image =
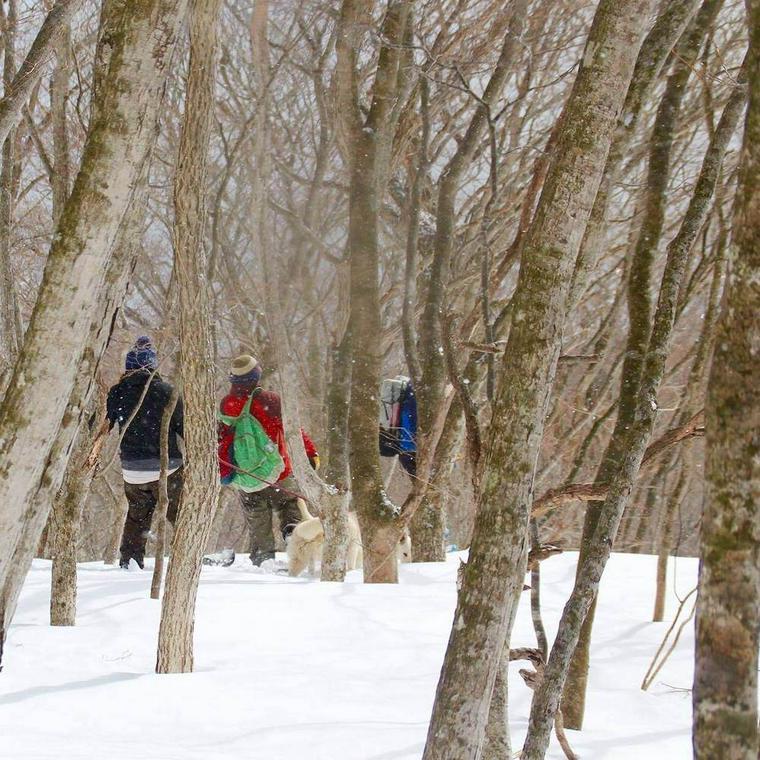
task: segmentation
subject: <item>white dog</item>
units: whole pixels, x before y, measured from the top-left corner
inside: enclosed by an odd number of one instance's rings
[[[299,576],[307,566],[311,575],[315,574],[317,561],[321,561],[324,541],[324,532],[320,518],[311,516],[303,501],[299,499],[299,508],[304,519],[296,525],[287,540],[287,548],[289,571],[290,576]],[[363,564],[363,551],[359,524],[355,512],[348,512],[348,529],[349,537],[346,570],[360,569]],[[405,529],[397,547],[397,557],[400,562],[411,562],[411,540],[407,529]]]

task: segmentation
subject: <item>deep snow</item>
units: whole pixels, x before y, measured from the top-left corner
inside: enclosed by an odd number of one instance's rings
[[[79,614],[76,628],[48,627],[50,562],[34,561],[7,644],[0,682],[0,758],[17,760],[224,760],[419,760],[454,607],[457,556],[444,564],[402,566],[399,586],[364,586],[357,572],[343,585],[257,573],[243,556],[231,568],[203,568],[197,611],[194,674],[157,676],[153,673],[160,604],[149,599],[150,572],[126,572],[94,563],[79,565]],[[690,695],[693,649],[692,625],[648,694],[640,691],[640,682],[669,623],[650,623],[656,559],[648,556],[613,555],[601,588],[585,731],[568,733],[573,747],[584,758],[619,760],[685,760],[690,757]],[[570,552],[543,563],[543,608],[550,637],[570,588],[577,556]],[[519,749],[526,725],[530,695],[516,671],[527,663],[513,663],[510,675],[511,721],[515,750]],[[695,586],[696,561],[678,558],[669,569],[668,621],[675,611],[678,599]],[[528,596],[524,593],[512,646],[534,646]],[[550,758],[564,757],[554,739]]]

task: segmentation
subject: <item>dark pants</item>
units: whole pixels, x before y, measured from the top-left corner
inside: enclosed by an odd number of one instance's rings
[[[134,559],[140,567],[143,567],[145,549],[154,511],[158,503],[158,480],[150,483],[138,484],[124,483],[124,488],[129,506],[120,547],[122,565],[127,565],[130,559]],[[183,483],[183,471],[180,467],[177,471],[168,476],[167,483],[168,500],[167,519],[174,526],[178,512]]]
[[[301,522],[301,515],[295,494],[298,490],[297,482],[289,476],[278,484],[283,490],[273,485],[254,493],[240,492],[242,506],[250,532],[251,560],[256,565],[275,556],[275,540],[272,524],[272,512],[276,513],[284,538],[287,527]]]

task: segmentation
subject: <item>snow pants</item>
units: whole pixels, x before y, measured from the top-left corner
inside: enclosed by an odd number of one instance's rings
[[[275,485],[254,493],[240,492],[242,506],[250,533],[250,557],[253,564],[259,565],[264,561],[275,557],[275,537],[273,532],[272,517],[273,511],[277,516],[283,537],[287,536],[287,527],[301,522],[301,514],[297,502],[298,485],[292,475]]]
[[[128,564],[130,559],[134,559],[141,568],[143,564],[146,544],[151,525],[153,514],[158,503],[158,480],[150,483],[140,484],[124,483],[125,494],[129,505],[120,547],[122,564]],[[167,518],[173,526],[178,512],[183,483],[183,470],[182,467],[167,477],[168,503]]]

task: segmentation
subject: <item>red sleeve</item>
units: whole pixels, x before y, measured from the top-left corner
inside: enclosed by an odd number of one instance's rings
[[[318,452],[314,443],[303,429],[301,429],[302,438],[305,450],[309,459],[311,459],[316,456],[318,456]]]

